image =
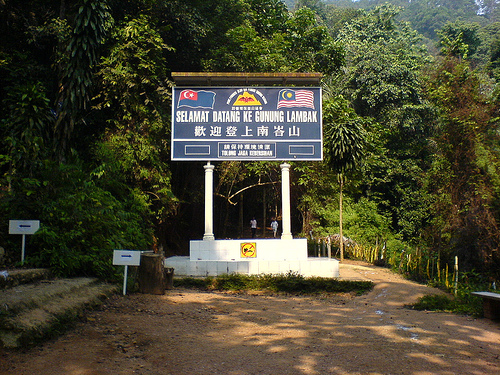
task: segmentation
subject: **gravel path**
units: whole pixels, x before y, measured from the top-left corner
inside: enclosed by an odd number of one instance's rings
[[[441,292],[406,280],[386,269],[352,262],[341,265],[341,278],[372,280],[376,285],[371,293],[356,297],[351,295],[306,297],[255,294],[213,293],[175,289],[162,296],[145,295],[115,296],[101,310],[93,312],[74,330],[54,341],[26,352],[0,352],[0,374],[37,375],[159,374],[192,375],[223,374],[227,375],[288,374],[306,375],[321,374],[500,374],[500,323],[444,313],[414,311],[403,307],[423,295]]]

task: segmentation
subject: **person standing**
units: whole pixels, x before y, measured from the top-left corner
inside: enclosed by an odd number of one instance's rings
[[[271,227],[273,231],[273,235],[275,239],[277,237],[278,223],[275,218],[274,220],[273,218],[273,221],[271,223]]]
[[[250,222],[251,228],[252,238],[255,238],[256,231],[257,229],[257,222],[255,218],[254,216]]]

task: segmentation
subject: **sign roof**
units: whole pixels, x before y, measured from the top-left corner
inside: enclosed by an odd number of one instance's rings
[[[319,86],[322,77],[322,73],[241,73],[219,72],[171,72],[172,77],[177,86],[255,86],[261,85],[301,86]]]

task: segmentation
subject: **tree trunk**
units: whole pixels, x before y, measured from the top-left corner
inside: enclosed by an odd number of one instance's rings
[[[339,227],[340,243],[339,241],[340,247],[340,261],[342,262],[344,259],[344,252],[343,231],[343,176],[339,175],[340,188],[339,209]]]
[[[266,231],[267,215],[266,209],[267,211],[266,194],[266,190],[264,186],[263,193],[263,218],[262,233],[262,237],[265,238],[266,236]]]
[[[59,14],[59,18],[61,19],[65,19],[66,17],[66,4],[65,0],[61,0]]]
[[[138,276],[139,292],[146,294],[156,294],[161,295],[165,293],[165,278],[164,257],[159,254],[141,254],[141,261],[138,272]]]
[[[239,238],[242,238],[243,236],[244,221],[243,200],[243,194],[240,195],[239,210],[239,222],[238,224]]]

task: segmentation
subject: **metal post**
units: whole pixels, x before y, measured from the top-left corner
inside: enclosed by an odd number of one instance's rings
[[[126,295],[127,284],[128,272],[128,265],[125,265],[124,272],[123,289],[123,295]]]
[[[21,260],[21,264],[24,264],[25,256],[25,234],[22,234],[22,247]]]

